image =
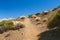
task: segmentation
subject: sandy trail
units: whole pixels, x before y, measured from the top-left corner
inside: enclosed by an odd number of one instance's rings
[[[43,27],[40,28],[35,25],[31,23],[31,21],[29,19],[26,19],[24,23],[26,27],[24,28],[24,37],[23,40],[38,40],[38,34],[40,34],[41,32],[44,31],[44,30],[42,30],[43,29]],[[46,29],[45,30],[46,30]]]
[[[44,27],[39,27],[35,25],[32,23],[31,22],[29,18],[26,18],[24,22],[22,22],[25,26],[25,27],[18,30],[11,30],[7,32],[5,32],[2,34],[0,34],[0,40],[38,40],[38,35],[42,32],[46,30],[46,28]],[[7,35],[9,34],[9,36],[8,37],[4,37],[7,36]],[[41,26],[43,25],[38,25]]]

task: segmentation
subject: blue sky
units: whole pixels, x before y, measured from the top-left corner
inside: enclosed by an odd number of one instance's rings
[[[59,4],[60,6],[60,0],[0,0],[0,19],[5,18],[15,18],[19,16],[27,16],[27,15],[35,13],[44,11],[45,10],[50,10],[58,6]]]

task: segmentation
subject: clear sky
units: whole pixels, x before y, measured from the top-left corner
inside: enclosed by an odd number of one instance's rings
[[[58,6],[59,4],[60,6],[60,0],[0,0],[0,19],[5,18],[15,18],[19,16],[23,16],[21,15],[27,16],[27,15],[35,13],[44,11],[45,10],[50,10]]]

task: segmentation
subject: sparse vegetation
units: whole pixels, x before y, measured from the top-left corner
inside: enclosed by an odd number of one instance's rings
[[[24,28],[26,26],[23,24],[19,23],[15,26],[14,30],[21,29],[19,28]]]
[[[32,14],[28,16],[28,18],[32,18],[32,15],[34,14]]]
[[[34,15],[38,16],[42,14],[41,13],[37,13]]]
[[[1,22],[0,23],[0,28],[4,29],[2,30],[5,31],[9,30],[13,28],[13,22],[9,20],[5,20]],[[1,29],[0,31],[2,31]]]
[[[53,9],[52,11],[54,11],[60,8],[60,4],[58,7]]]
[[[25,16],[20,16],[22,17],[19,17],[15,20],[18,21],[24,21],[25,20]]]
[[[58,11],[53,13],[48,20],[48,28],[52,28],[60,26],[60,10],[58,10]]]
[[[16,30],[24,27],[26,26],[20,23],[18,23],[15,27],[12,21],[10,20],[5,20],[1,22],[0,23],[0,33],[4,33],[2,32],[10,30]]]

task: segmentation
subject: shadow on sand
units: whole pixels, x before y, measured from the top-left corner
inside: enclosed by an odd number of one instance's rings
[[[55,29],[53,30],[46,31],[38,35],[39,37],[39,39],[37,40],[60,40],[60,30]]]

